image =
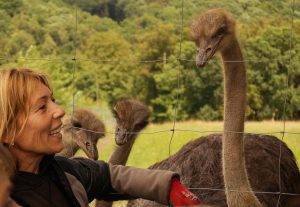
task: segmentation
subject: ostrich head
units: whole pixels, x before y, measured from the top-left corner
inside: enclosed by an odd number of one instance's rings
[[[105,136],[105,127],[103,123],[94,114],[89,111],[81,109],[74,111],[73,118],[70,117],[65,120],[64,121],[63,134],[73,137],[72,141],[80,147],[86,154],[90,159],[97,160],[98,158],[98,152],[96,144],[99,138]],[[100,133],[94,133],[98,131]]]
[[[230,47],[231,40],[235,38],[235,21],[232,16],[222,9],[211,9],[206,12],[199,17],[194,20],[191,26],[191,36],[197,47],[196,65],[200,67],[204,67],[208,61],[212,58],[217,51],[223,52],[227,51]]]
[[[118,102],[117,103],[115,107],[114,106],[113,112],[117,122],[115,140],[118,145],[120,145],[124,144],[131,138],[136,137],[135,135],[148,125],[149,121],[148,120],[150,116],[150,112],[148,108],[143,104],[135,100],[123,100]]]

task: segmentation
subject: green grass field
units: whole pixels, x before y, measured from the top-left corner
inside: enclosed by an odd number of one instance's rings
[[[145,168],[152,164],[169,156],[169,145],[172,132],[169,130],[173,128],[173,123],[165,123],[163,124],[152,124],[148,126],[138,138],[133,148],[130,156],[127,165]],[[183,145],[189,141],[197,138],[218,131],[216,132],[222,131],[222,122],[185,121],[187,122],[177,122],[175,126],[179,131],[175,131],[170,147],[172,154],[179,150]],[[262,121],[264,122],[247,122],[245,128],[245,132],[271,134],[281,139],[283,134],[273,132],[283,132],[284,126],[283,122]],[[113,126],[108,128],[107,136],[98,142],[99,158],[107,161],[114,147],[114,141]],[[293,134],[285,133],[283,139],[294,153],[297,159],[298,166],[300,166],[300,134]],[[300,133],[300,122],[285,122],[285,132]],[[80,152],[81,156],[82,152]]]
[[[148,126],[138,138],[133,148],[130,156],[127,165],[146,168],[152,164],[169,156],[169,145],[172,132],[169,130],[173,128],[173,123],[165,123],[163,124],[152,124]],[[172,155],[179,150],[184,144],[199,137],[207,135],[214,132],[221,132],[223,127],[223,122],[185,121],[187,122],[180,122],[176,123],[175,128],[181,131],[175,131],[170,147]],[[281,139],[283,134],[274,132],[282,132],[284,128],[283,122],[278,122],[264,121],[262,122],[247,122],[245,126],[245,132],[260,133],[268,134],[269,133]],[[98,143],[99,159],[107,161],[114,147],[114,126],[107,126],[106,124],[108,133],[105,138],[101,139]],[[290,134],[286,133],[283,138],[283,139],[294,153],[297,159],[298,166],[300,166],[300,134]],[[300,122],[285,122],[285,132],[300,133]],[[122,207],[126,206],[126,201],[122,201],[118,202],[114,202],[114,207]],[[83,151],[79,151],[78,155],[83,155]],[[155,132],[163,131],[159,133],[155,133]],[[93,202],[90,206],[94,206]]]

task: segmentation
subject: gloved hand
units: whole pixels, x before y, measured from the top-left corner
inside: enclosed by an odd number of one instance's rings
[[[172,180],[170,193],[169,197],[170,201],[170,205],[173,207],[194,206],[195,206],[200,204],[200,200],[184,186],[183,186],[177,178],[173,178]]]

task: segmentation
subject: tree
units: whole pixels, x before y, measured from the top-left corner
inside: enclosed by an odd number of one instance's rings
[[[136,77],[135,73],[136,69],[134,65],[136,61],[134,57],[130,46],[127,41],[123,38],[117,33],[113,31],[109,31],[105,32],[101,32],[95,33],[90,37],[88,41],[85,49],[87,57],[93,60],[93,68],[89,68],[89,72],[93,74],[97,74],[100,92],[104,94],[107,99],[108,103],[112,106],[116,103],[116,100],[123,98],[128,98],[133,90],[134,85],[134,81]],[[90,89],[90,87],[86,87]]]
[[[21,10],[22,4],[22,0],[1,0],[0,3],[0,10],[3,10],[7,12],[10,16],[14,16],[16,14]]]
[[[295,84],[298,85],[296,76],[298,76],[296,71],[293,72],[290,67],[292,54],[297,54],[295,45],[299,45],[297,38],[300,35],[294,34],[293,48],[290,48],[290,36],[291,32],[289,27],[284,26],[280,27],[274,27],[270,26],[265,29],[262,35],[248,40],[246,44],[247,59],[252,60],[248,64],[249,70],[249,82],[253,85],[259,86],[259,96],[262,97],[263,107],[262,105],[261,110],[256,112],[256,118],[261,119],[272,118],[281,119],[283,115],[283,108],[285,101],[286,93],[288,98],[288,104],[292,98],[293,100],[293,95],[298,93],[292,93]],[[287,88],[287,75],[290,74],[289,81],[291,89]],[[293,109],[289,108],[291,115],[293,110],[298,110],[297,108]],[[250,106],[251,108],[255,108],[255,106]]]

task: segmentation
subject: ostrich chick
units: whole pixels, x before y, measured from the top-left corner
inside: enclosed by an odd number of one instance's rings
[[[81,109],[74,111],[73,117],[66,117],[63,121],[64,126],[62,131],[64,144],[65,146],[64,150],[57,154],[68,157],[72,157],[80,148],[84,151],[88,158],[95,160],[99,159],[98,158],[98,152],[96,144],[99,138],[105,136],[105,127],[102,121],[98,119],[96,115],[89,111],[84,109]]]
[[[135,100],[128,99],[117,102],[113,110],[113,113],[116,119],[116,124],[115,141],[117,145],[114,150],[111,156],[110,155],[109,163],[121,165],[125,165],[127,161],[133,145],[136,139],[139,134],[139,132],[147,126],[149,122],[149,118],[151,114],[148,108],[143,104]],[[103,201],[97,200],[95,207],[111,207],[113,202]]]
[[[114,108],[113,112],[116,119],[116,124],[115,141],[117,145],[113,153],[110,158],[109,162],[114,164],[118,164],[125,165],[127,161],[130,152],[133,144],[137,137],[140,131],[146,127],[149,122],[149,118],[151,114],[148,108],[143,104],[135,100],[126,99],[128,100],[123,100],[118,102]]]
[[[126,143],[133,138],[137,137],[133,135],[136,135],[143,129],[147,126],[149,122],[149,118],[151,114],[147,106],[135,100],[133,100],[127,99],[129,100],[124,100],[117,102],[116,106],[114,108],[113,112],[116,119],[117,124],[116,129],[116,133],[115,140],[117,145],[122,145]]]

